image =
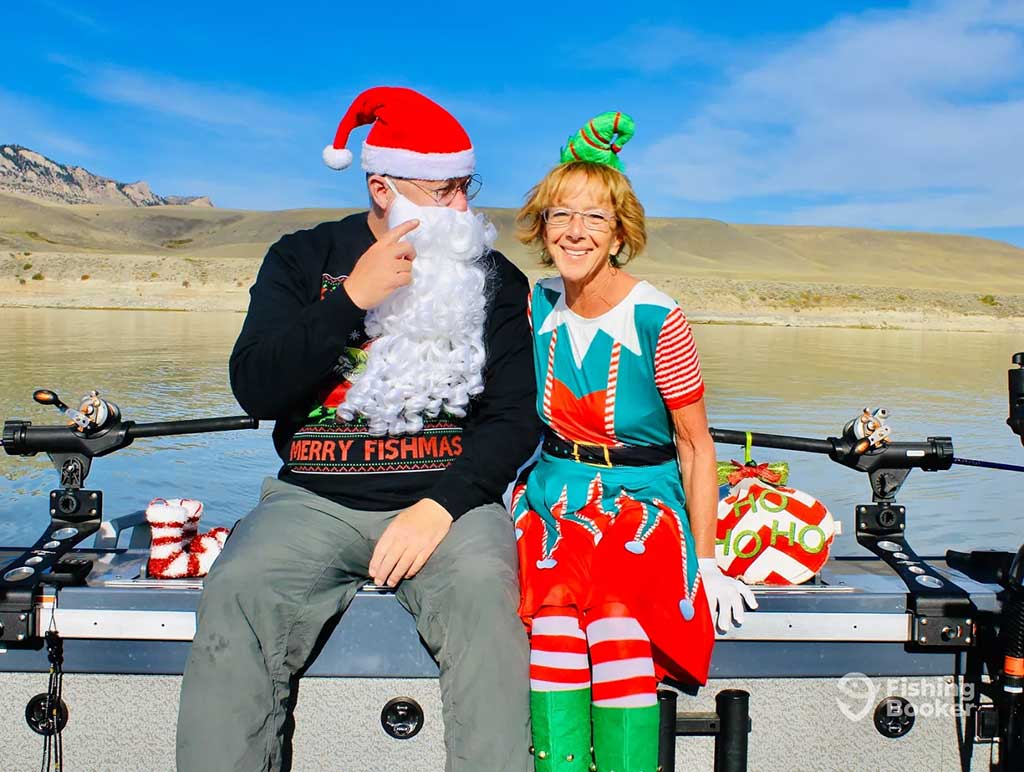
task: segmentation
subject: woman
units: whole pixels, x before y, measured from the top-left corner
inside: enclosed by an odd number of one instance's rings
[[[569,140],[561,161],[531,192],[517,218],[522,242],[542,248],[543,263],[556,267],[560,277],[540,281],[532,291],[530,309],[538,387],[538,411],[547,427],[542,456],[513,494],[522,586],[520,613],[531,634],[531,701],[535,762],[537,771],[654,772],[657,765],[658,721],[656,685],[663,676],[693,683],[706,682],[713,641],[712,611],[718,607],[720,627],[731,612],[741,619],[743,597],[755,608],[751,591],[721,573],[713,561],[717,492],[714,446],[708,430],[699,363],[690,330],[681,309],[667,295],[621,270],[646,244],[644,213],[616,155],[634,131],[631,119],[622,113],[604,113]]]

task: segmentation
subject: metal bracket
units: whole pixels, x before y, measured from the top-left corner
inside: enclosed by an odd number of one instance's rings
[[[876,535],[893,535],[902,533],[906,526],[906,510],[904,506],[891,503],[858,505],[855,510],[858,541],[861,532]]]
[[[922,614],[917,614],[912,617],[912,633],[913,641],[917,646],[936,647],[966,647],[972,645],[975,638],[973,620],[969,617],[960,617],[927,616]]]
[[[860,504],[855,509],[858,543],[880,558],[904,583],[908,590],[907,611],[912,615],[910,646],[917,648],[965,648],[973,645],[976,637],[973,622],[977,610],[968,593],[916,554],[906,539],[906,508],[889,500],[870,504]]]
[[[22,647],[33,646],[37,648],[41,645],[41,639],[35,639],[35,628],[34,593],[29,590],[9,590],[0,592],[0,646],[9,647]]]

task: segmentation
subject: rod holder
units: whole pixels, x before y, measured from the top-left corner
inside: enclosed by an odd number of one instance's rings
[[[746,772],[748,755],[748,734],[750,730],[749,705],[749,692],[736,689],[725,689],[716,694],[716,711],[721,722],[715,745],[715,772]]]
[[[659,712],[659,732],[658,769],[662,772],[675,772],[675,744],[677,736],[711,736],[715,738],[714,772],[747,772],[748,736],[751,729],[749,714],[749,692],[736,689],[725,689],[716,694],[716,712],[677,712],[677,692],[669,689],[659,689],[657,693]]]

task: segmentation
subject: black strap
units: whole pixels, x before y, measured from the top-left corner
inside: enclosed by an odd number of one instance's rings
[[[550,431],[546,431],[542,450],[552,456],[574,460],[578,462],[607,467],[620,466],[648,466],[659,465],[676,459],[676,447],[671,443],[659,446],[613,446],[565,441]]]

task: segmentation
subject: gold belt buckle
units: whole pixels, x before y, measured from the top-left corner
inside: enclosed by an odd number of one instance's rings
[[[589,443],[578,443],[573,440],[572,457],[578,463],[584,463],[590,465],[606,468],[613,468],[610,461],[609,446],[603,444]],[[579,451],[581,445],[592,447],[599,447],[603,450],[604,463],[584,461],[580,458]]]

